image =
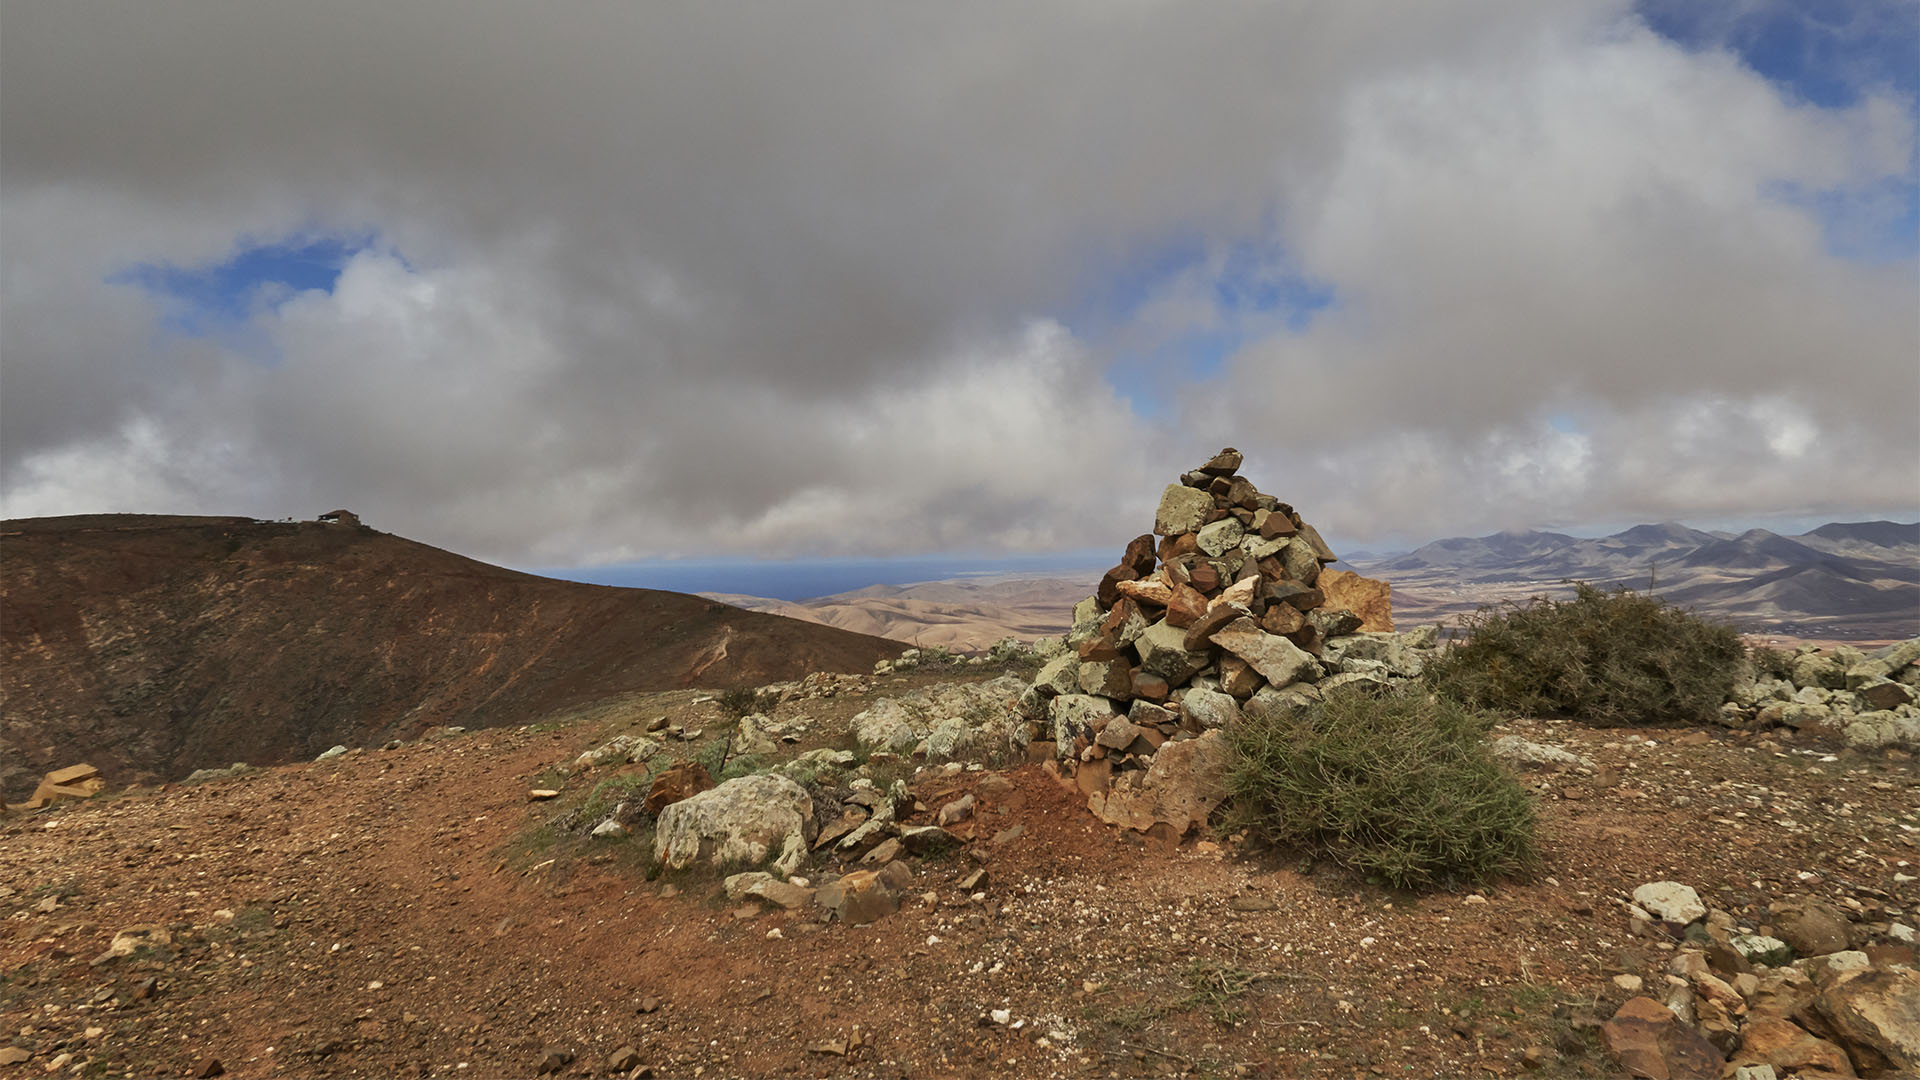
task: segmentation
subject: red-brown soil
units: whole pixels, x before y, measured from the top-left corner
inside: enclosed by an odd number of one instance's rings
[[[918,901],[866,928],[820,922],[819,911],[730,910],[711,879],[645,880],[642,838],[537,846],[557,804],[528,802],[528,788],[611,730],[584,721],[558,730],[494,729],[211,782],[109,797],[0,821],[0,1035],[32,1058],[0,1076],[35,1076],[61,1053],[85,1075],[184,1075],[211,1056],[232,1076],[530,1076],[549,1047],[574,1055],[562,1076],[609,1076],[608,1054],[630,1045],[657,1077],[1518,1076],[1528,1047],[1545,1076],[1613,1076],[1588,1027],[1627,997],[1608,978],[1633,972],[1658,985],[1671,942],[1632,936],[1619,899],[1648,880],[1679,879],[1746,923],[1764,928],[1767,904],[1795,892],[1854,907],[1861,925],[1913,904],[1920,787],[1910,761],[1715,729],[1632,732],[1523,721],[1509,729],[1589,755],[1595,771],[1532,774],[1543,818],[1544,864],[1538,877],[1474,893],[1387,893],[1326,864],[1224,837],[1159,850],[1099,823],[1039,764],[1011,770],[1012,792],[983,799],[964,851],[913,863]],[[632,701],[632,716],[660,713],[716,726],[716,707],[685,692]],[[169,928],[171,944],[92,965],[117,931],[139,923]],[[981,783],[979,772],[921,777],[915,792],[929,809]],[[991,875],[977,902],[955,884],[980,865]],[[604,777],[568,777],[562,803]]]
[[[104,515],[6,521],[0,529],[0,795],[21,799],[46,770],[85,760],[116,784],[181,778],[193,769],[244,761],[258,765],[310,758],[333,745],[365,746],[414,736],[436,723],[481,726],[518,723],[614,693],[692,686],[723,687],[795,678],[814,670],[860,672],[901,649],[896,642],[739,609],[684,594],[563,582],[499,568],[364,527],[227,518]]]

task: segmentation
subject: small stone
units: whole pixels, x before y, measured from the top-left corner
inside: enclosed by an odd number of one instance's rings
[[[623,1046],[608,1056],[608,1068],[613,1071],[624,1073],[632,1071],[640,1065],[642,1059],[637,1050],[631,1046]]]
[[[547,788],[537,788],[529,791],[528,794],[529,801],[542,801],[554,799],[560,794],[559,790]]]
[[[199,1080],[206,1080],[223,1075],[225,1071],[223,1064],[217,1058],[209,1056],[199,1060],[193,1067],[191,1075]]]
[[[558,1073],[572,1062],[574,1056],[570,1051],[554,1048],[549,1048],[536,1058],[535,1067],[536,1073],[540,1075],[550,1075]]]
[[[1788,962],[1792,959],[1792,950],[1783,940],[1769,936],[1747,934],[1733,936],[1728,943],[1735,951],[1750,963],[1777,967]]]
[[[936,817],[937,824],[942,827],[948,827],[966,820],[972,816],[976,803],[973,794],[967,794],[942,806]],[[1115,723],[1125,723],[1116,719]]]
[[[879,866],[901,857],[904,852],[904,847],[898,838],[887,838],[867,852],[859,861],[864,865]]]
[[[1629,973],[1613,976],[1611,981],[1618,988],[1629,993],[1637,994],[1643,988],[1643,980],[1641,976]]]
[[[0,1047],[0,1065],[6,1065],[19,1064],[31,1060],[31,1053],[17,1047]]]

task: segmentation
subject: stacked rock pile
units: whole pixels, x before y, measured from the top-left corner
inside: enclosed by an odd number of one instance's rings
[[[1149,778],[1123,774],[1176,767],[1183,774],[1216,771],[1225,755],[1212,733],[1240,715],[1302,705],[1343,687],[1382,689],[1390,679],[1418,674],[1423,664],[1415,648],[1432,645],[1434,636],[1360,632],[1392,630],[1385,584],[1322,568],[1337,558],[1315,529],[1290,506],[1238,475],[1244,456],[1229,447],[1164,490],[1152,534],[1135,538],[1092,596],[1077,606],[1065,650],[1048,661],[1019,700],[1038,757],[1050,750],[1072,769],[1098,815],[1143,829],[1162,821],[1180,832],[1219,801],[1211,795],[1173,806],[1144,790]],[[1202,742],[1167,760],[1163,747],[1191,740]]]

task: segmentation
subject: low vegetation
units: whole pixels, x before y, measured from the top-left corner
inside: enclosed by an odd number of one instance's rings
[[[1580,582],[1572,600],[1537,598],[1527,604],[1484,610],[1467,620],[1465,641],[1428,670],[1433,688],[1472,707],[1497,709],[1527,714],[1565,716],[1601,726],[1710,723],[1727,697],[1747,654],[1736,631],[1632,590],[1604,591]]]
[[[1392,886],[1408,888],[1482,881],[1523,871],[1535,862],[1533,806],[1524,789],[1489,756],[1485,736],[1492,719],[1444,697],[1402,693],[1378,698],[1348,693],[1299,710],[1279,710],[1228,728],[1232,760],[1228,783],[1241,819],[1271,842],[1303,846]]]

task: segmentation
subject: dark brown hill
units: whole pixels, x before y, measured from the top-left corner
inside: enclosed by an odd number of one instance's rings
[[[97,515],[5,521],[0,531],[0,790],[18,799],[45,770],[86,759],[118,784],[179,778],[192,769],[244,761],[259,765],[307,758],[337,743],[362,746],[412,736],[435,724],[485,726],[523,723],[581,703],[624,692],[766,683],[820,670],[863,671],[902,648],[897,642],[736,608],[691,595],[558,581],[496,567],[365,527],[228,518]]]

